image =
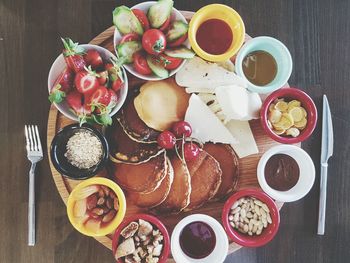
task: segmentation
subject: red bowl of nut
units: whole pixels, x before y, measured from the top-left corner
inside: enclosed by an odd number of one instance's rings
[[[225,230],[229,237],[236,243],[245,247],[257,247],[265,245],[273,239],[278,230],[280,222],[280,217],[278,208],[276,204],[269,196],[259,189],[244,189],[233,194],[225,203],[222,214],[222,222]]]
[[[317,109],[312,99],[303,91],[297,88],[283,88],[271,93],[264,102],[260,111],[261,123],[266,133],[273,139],[278,142],[288,144],[298,143],[308,139],[316,127],[317,117]]]
[[[170,251],[170,238],[167,229],[159,219],[153,216],[146,214],[136,214],[126,218],[120,225],[119,225],[114,234],[112,245],[112,250],[117,263],[132,262],[154,262],[163,263],[167,261]]]

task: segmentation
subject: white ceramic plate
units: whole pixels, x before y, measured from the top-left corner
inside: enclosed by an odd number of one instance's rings
[[[160,80],[163,79],[159,77],[153,74],[154,75],[146,75],[140,74],[136,71],[135,70],[132,64],[128,64],[124,65],[125,69],[135,76],[141,79],[148,80]],[[155,1],[147,1],[149,2],[144,2],[131,7],[131,9],[139,9],[143,11],[144,11],[146,15],[148,10],[153,4],[158,3]],[[187,22],[185,18],[177,9],[173,8],[171,17],[171,21],[180,20],[186,23],[188,23]],[[114,50],[118,57],[118,55],[116,50],[116,46],[120,41],[122,37],[120,33],[117,28],[115,28],[114,35]],[[180,65],[179,67],[174,70],[171,70],[168,77],[170,77],[180,70],[180,68],[186,63],[185,59]],[[188,39],[182,44],[184,45],[190,49],[190,45]]]
[[[52,65],[49,72],[48,81],[48,91],[50,92],[56,80],[66,66],[66,63],[62,54],[56,58],[56,59]],[[122,88],[117,92],[118,100],[117,105],[113,109],[109,115],[112,116],[117,113],[124,103],[127,96],[128,88],[128,81],[126,73],[123,67],[122,69],[124,78],[124,84]],[[111,57],[115,59],[115,55],[108,50],[102,47],[96,45],[88,44],[83,44],[79,46],[82,46],[85,50],[89,50],[93,49],[98,51],[102,57],[104,61],[109,61]],[[60,104],[53,103],[59,111],[68,118],[73,120],[78,121],[78,118],[72,111],[64,99]]]

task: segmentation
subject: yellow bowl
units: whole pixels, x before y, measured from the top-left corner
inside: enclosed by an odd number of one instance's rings
[[[245,35],[245,27],[241,17],[235,10],[225,5],[219,4],[212,4],[203,7],[196,12],[192,18],[189,25],[189,40],[193,50],[201,57],[206,60],[214,62],[218,62],[223,61],[229,59],[236,54],[242,45],[244,41]],[[230,27],[232,31],[233,35],[233,40],[228,50],[224,54],[216,55],[210,54],[201,49],[196,40],[196,34],[199,27],[202,23],[210,19],[218,19],[223,21],[227,23]]]
[[[110,180],[106,178],[99,177],[97,178],[92,178],[84,181],[76,186],[70,194],[68,199],[67,206],[67,211],[68,217],[73,227],[81,233],[88,236],[96,237],[100,236],[104,236],[113,232],[118,226],[122,221],[125,215],[126,209],[126,203],[125,196],[121,188],[117,184]],[[119,204],[119,209],[116,216],[114,218],[107,226],[100,229],[97,233],[90,231],[85,228],[83,224],[77,222],[77,221],[73,214],[73,209],[75,201],[74,197],[74,193],[79,192],[81,189],[91,185],[103,185],[108,187],[113,190],[113,191],[117,196]]]

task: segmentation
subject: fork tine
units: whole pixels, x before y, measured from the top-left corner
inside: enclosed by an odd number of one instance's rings
[[[38,127],[39,126],[35,125],[36,137],[37,135],[38,149],[41,153],[42,151],[42,147],[40,138],[39,134]]]
[[[33,144],[33,139],[30,126],[29,124],[28,127],[29,140],[30,144],[29,142],[29,147],[30,151],[33,151],[33,147],[34,143]]]
[[[37,144],[37,140],[34,128],[34,125],[31,125],[31,128],[33,140],[34,143],[33,148],[34,151],[38,151]]]
[[[25,131],[26,145],[26,150],[29,151],[30,149],[30,145],[28,131],[27,125],[25,125]]]

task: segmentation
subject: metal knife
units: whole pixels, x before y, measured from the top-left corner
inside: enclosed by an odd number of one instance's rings
[[[317,235],[324,235],[325,229],[326,202],[327,188],[327,178],[328,164],[328,160],[333,154],[333,148],[334,142],[333,131],[332,118],[330,110],[328,101],[326,95],[323,95],[323,105],[322,128],[322,139],[321,152],[321,156],[320,163],[321,161],[320,178],[320,192],[319,207],[318,228]]]

